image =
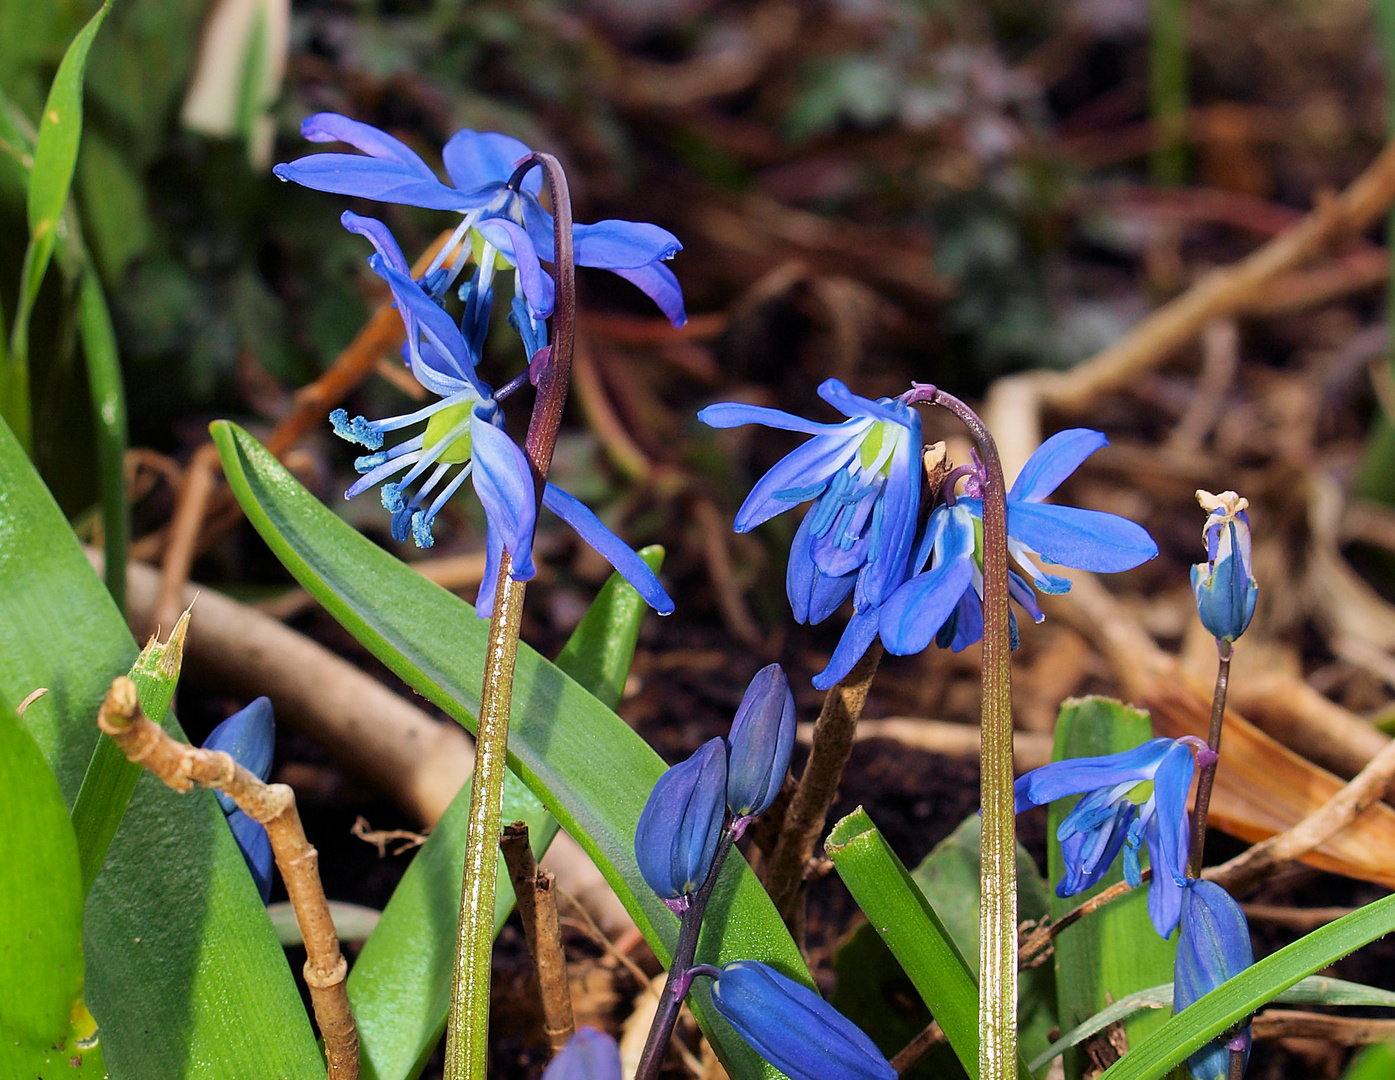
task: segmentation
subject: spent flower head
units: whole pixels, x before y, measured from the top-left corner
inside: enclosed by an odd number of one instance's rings
[[[1247,628],[1254,614],[1259,586],[1253,574],[1248,500],[1231,490],[1215,495],[1199,489],[1195,494],[1201,507],[1209,513],[1202,533],[1207,549],[1207,562],[1192,565],[1191,580],[1201,622],[1218,642],[1233,643]]]

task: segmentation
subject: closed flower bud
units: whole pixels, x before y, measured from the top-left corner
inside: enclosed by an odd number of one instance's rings
[[[796,723],[795,701],[786,676],[779,664],[772,664],[758,672],[746,690],[731,727],[727,767],[727,803],[734,818],[742,822],[763,813],[772,804],[779,792],[787,772],[794,740]]]
[[[712,999],[715,1009],[764,1059],[793,1080],[896,1080],[897,1073],[869,1037],[814,991],[782,975],[767,965],[756,961],[738,961],[722,969],[713,986]]]
[[[1259,587],[1252,573],[1251,542],[1247,500],[1230,491],[1215,495],[1199,490],[1196,494],[1201,507],[1209,512],[1203,534],[1207,545],[1208,562],[1192,565],[1191,578],[1199,615],[1204,626],[1219,641],[1232,643],[1246,630],[1254,613]]]
[[[666,771],[657,782],[638,821],[634,850],[640,873],[656,894],[677,913],[687,909],[689,896],[700,888],[708,876],[719,840],[724,819],[727,779],[725,741],[718,736],[705,743],[691,757]]]
[[[274,748],[274,716],[270,700],[263,695],[218,725],[203,744],[203,749],[228,753],[235,762],[265,782],[270,774]],[[229,796],[215,789],[215,794],[265,904],[269,899],[272,881],[273,855],[269,839],[264,826],[240,810]]]
[[[1236,901],[1220,886],[1206,880],[1188,880],[1182,906],[1178,948],[1174,972],[1174,1011],[1179,1013],[1212,990],[1252,965],[1254,961],[1249,931],[1245,916]],[[1250,1028],[1247,1023],[1238,1033],[1223,1035],[1191,1056],[1187,1064],[1195,1080],[1227,1080],[1230,1049],[1243,1050],[1247,1062],[1251,1040]]]
[[[564,1048],[549,1063],[543,1074],[543,1080],[621,1080],[621,1063],[618,1045],[613,1038],[591,1027],[581,1027],[572,1037]]]

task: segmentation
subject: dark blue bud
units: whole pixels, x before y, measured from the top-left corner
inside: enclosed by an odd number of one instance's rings
[[[667,770],[657,782],[638,821],[634,851],[640,872],[653,891],[673,907],[686,908],[686,898],[703,885],[712,864],[724,820],[726,785],[726,749],[724,740],[717,736],[703,745],[691,757]]]
[[[621,1063],[618,1045],[613,1038],[591,1027],[581,1027],[548,1065],[543,1074],[543,1080],[621,1080]]]
[[[274,747],[274,717],[271,702],[263,695],[219,724],[202,744],[205,750],[227,752],[235,762],[264,781],[268,778],[271,769]],[[216,789],[214,793],[225,814],[231,814],[237,809],[233,799]]]
[[[711,996],[715,1009],[764,1059],[793,1080],[896,1080],[897,1074],[870,1038],[812,990],[782,975],[767,965],[756,961],[739,961],[724,968],[715,982]]]
[[[269,901],[272,880],[273,854],[268,834],[264,826],[241,810],[235,808],[227,817],[227,821],[265,905]]]
[[[1199,615],[1204,626],[1218,641],[1233,642],[1246,630],[1254,614],[1259,586],[1252,573],[1251,542],[1247,500],[1230,491],[1215,495],[1198,490],[1198,501],[1209,513],[1204,533],[1208,551],[1208,562],[1192,565],[1191,580]]]
[[[1188,880],[1185,886],[1174,975],[1174,1011],[1179,1013],[1206,994],[1253,964],[1253,952],[1247,921],[1237,902],[1220,886],[1206,880]],[[1221,1036],[1191,1056],[1188,1065],[1195,1080],[1227,1080],[1230,1048],[1243,1049],[1248,1062],[1251,1038],[1250,1028],[1247,1023],[1240,1032]]]
[[[786,676],[779,664],[771,664],[758,672],[746,690],[733,722],[728,742],[727,779],[727,803],[735,819],[750,818],[765,812],[778,795],[788,769],[796,728],[795,701]]]

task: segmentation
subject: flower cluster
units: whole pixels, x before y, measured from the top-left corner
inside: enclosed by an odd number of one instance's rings
[[[921,423],[907,396],[872,400],[853,394],[837,379],[825,380],[818,394],[849,418],[841,424],[819,424],[772,408],[724,402],[703,408],[698,418],[712,427],[727,428],[752,423],[811,435],[810,439],[775,465],[753,488],[735,517],[735,530],[742,533],[803,502],[813,502],[796,532],[788,561],[787,592],[796,622],[816,624],[831,616],[850,595],[854,612],[827,667],[814,678],[815,687],[826,690],[844,678],[878,636],[889,653],[906,655],[923,651],[932,642],[959,651],[982,638],[982,491],[985,478],[978,462],[949,472],[943,483],[943,500],[920,526],[923,477]],[[1042,569],[1039,561],[1085,570],[1110,573],[1133,568],[1158,554],[1156,545],[1143,528],[1114,514],[1049,504],[1044,501],[1091,454],[1108,443],[1102,432],[1073,428],[1051,437],[1032,455],[1006,496],[1009,551],[1018,568],[1010,572],[1011,597],[1038,623],[1043,618],[1035,592],[1062,593],[1071,583]]]
[[[555,282],[542,264],[555,261],[554,219],[540,201],[542,179],[531,150],[516,139],[498,133],[459,132],[445,145],[443,158],[451,183],[444,183],[410,147],[376,128],[335,114],[321,113],[304,120],[301,133],[312,142],[349,144],[363,153],[317,153],[275,167],[276,176],[320,191],[459,213],[459,226],[421,275],[415,276],[395,239],[382,221],[345,211],[343,226],[368,240],[374,249],[368,266],[387,283],[407,331],[402,357],[415,379],[438,399],[421,409],[373,421],[338,408],[330,417],[335,433],[370,450],[354,462],[361,478],[345,492],[348,499],[379,485],[394,539],[431,547],[435,518],[468,477],[485,511],[487,568],[475,607],[481,618],[491,614],[497,571],[507,551],[514,580],[529,580],[535,573],[532,548],[538,502],[559,516],[630,581],[651,606],[666,615],[674,605],[650,569],[582,503],[548,482],[539,498],[528,459],[505,431],[502,401],[541,371],[550,358],[546,321],[554,306]],[[572,229],[576,264],[608,269],[642,288],[677,326],[686,320],[680,286],[664,263],[682,247],[672,234],[653,224],[608,220]],[[522,344],[524,370],[496,391],[478,372],[497,287],[510,272],[513,279],[510,320]],[[459,319],[446,312],[446,301],[453,291],[464,307]],[[385,434],[417,431],[386,449]]]
[[[274,747],[274,716],[271,702],[263,695],[216,726],[203,744],[205,750],[227,752],[235,762],[264,781],[270,776]],[[231,798],[222,791],[214,790],[215,795],[241,851],[264,903],[269,902],[274,861],[269,837],[264,826],[237,807]]]

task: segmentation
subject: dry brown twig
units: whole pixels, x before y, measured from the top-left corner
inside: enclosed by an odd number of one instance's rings
[[[905,747],[943,756],[965,759],[977,759],[981,748],[981,733],[978,725],[908,717],[890,717],[881,719],[860,719],[855,730],[855,740],[884,739],[894,741]],[[1018,731],[1014,733],[1014,761],[1018,772],[1025,772],[1051,762],[1053,737],[1042,733]],[[813,744],[814,723],[802,723],[797,726],[796,738],[803,745]]]
[[[537,868],[529,843],[529,834],[526,822],[516,821],[505,826],[500,839],[500,846],[513,885],[516,903],[538,980],[544,1023],[544,1032],[553,1051],[558,1052],[569,1042],[575,1030],[565,954],[560,935],[553,875]]]
[[[1318,1039],[1344,1046],[1358,1046],[1395,1039],[1395,1020],[1347,1017],[1292,1010],[1269,1009],[1258,1014],[1252,1021],[1252,1032],[1255,1039],[1298,1038]]]
[[[423,845],[429,837],[423,834],[404,829],[374,830],[364,816],[358,815],[350,831],[353,836],[376,847],[380,858],[386,857],[389,843],[400,841],[397,847],[391,853],[395,856]]]
[[[266,784],[223,752],[206,750],[179,743],[142,713],[135,683],[125,676],[116,677],[96,716],[99,728],[116,742],[130,761],[146,768],[170,788],[184,794],[196,783],[223,791],[248,815],[265,826],[308,953],[304,971],[314,1012],[324,1041],[330,1080],[356,1080],[359,1073],[359,1039],[346,992],[347,963],[339,947],[330,910],[318,872],[318,854],[305,837],[291,789],[283,784]]]

